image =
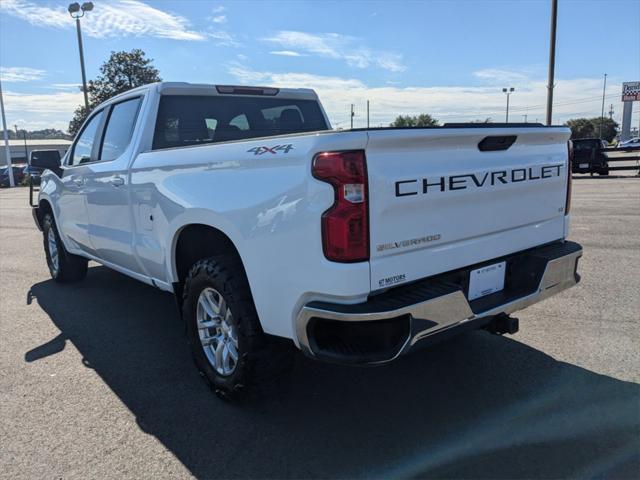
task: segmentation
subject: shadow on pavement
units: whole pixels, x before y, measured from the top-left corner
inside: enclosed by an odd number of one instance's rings
[[[200,379],[191,361],[172,297],[100,266],[91,269],[85,282],[65,287],[48,280],[32,286],[28,299],[35,299],[62,333],[58,337],[24,354],[27,362],[61,351],[68,340],[82,353],[85,366],[93,368],[135,415],[140,428],[158,438],[194,475],[201,478],[368,477],[464,477],[468,478],[561,477],[635,477],[639,470],[639,410],[640,386],[618,380],[563,363],[517,341],[477,331],[404,358],[388,366],[372,368],[349,368],[318,363],[299,356],[290,377],[268,388],[257,401],[239,407],[220,402]]]

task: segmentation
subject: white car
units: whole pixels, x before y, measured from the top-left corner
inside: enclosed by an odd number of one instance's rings
[[[567,142],[571,133],[567,127],[467,125],[425,128],[388,128],[333,131],[315,93],[311,90],[159,83],[131,90],[95,108],[60,164],[43,161],[33,166],[46,167],[34,216],[44,235],[44,248],[51,276],[59,283],[83,279],[90,259],[176,296],[197,367],[220,394],[229,397],[261,381],[287,358],[281,345],[293,345],[313,358],[349,364],[385,363],[441,335],[471,328],[486,328],[496,333],[516,333],[518,321],[508,315],[578,283],[577,265],[583,248],[568,240],[571,174]]]
[[[638,137],[637,137],[618,143],[617,148],[640,148],[640,138]]]

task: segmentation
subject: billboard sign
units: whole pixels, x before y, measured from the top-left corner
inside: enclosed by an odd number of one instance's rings
[[[636,101],[640,101],[640,82],[624,82],[622,90],[622,101],[625,102]]]

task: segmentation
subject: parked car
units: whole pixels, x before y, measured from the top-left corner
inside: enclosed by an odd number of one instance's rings
[[[34,218],[43,235],[46,260],[52,278],[59,283],[84,279],[90,259],[176,296],[196,366],[219,394],[231,398],[274,376],[286,362],[285,345],[296,347],[312,358],[346,364],[378,364],[391,361],[432,339],[474,328],[486,328],[495,333],[516,333],[519,321],[509,315],[577,284],[581,246],[568,240],[571,178],[567,145],[571,130],[565,127],[476,124],[423,128],[387,128],[334,131],[313,90],[160,83],[133,89],[98,106],[87,119],[61,164],[48,159],[32,163],[45,169]],[[71,302],[77,290],[67,291]]]
[[[600,175],[609,175],[609,169],[608,160],[603,151],[609,146],[604,140],[593,138],[575,139],[571,141],[573,152],[572,169],[572,173],[589,173],[592,175],[597,172]]]
[[[24,167],[20,166],[12,166],[14,182],[14,185],[20,185],[24,177],[24,172],[23,174]],[[0,168],[0,187],[10,187],[10,181],[8,167],[3,167],[5,168]]]
[[[40,177],[42,173],[43,170],[35,167],[29,166],[28,166],[23,169],[23,175],[25,176],[29,176],[31,179],[33,184],[35,185],[39,185],[40,183]]]
[[[616,148],[623,148],[627,149],[636,148],[640,148],[640,137],[636,137],[619,143]]]

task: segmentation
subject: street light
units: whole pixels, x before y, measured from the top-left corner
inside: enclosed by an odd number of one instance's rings
[[[70,16],[76,20],[77,34],[80,58],[83,87],[82,88],[84,96],[85,107],[88,112],[89,105],[87,90],[85,69],[84,60],[82,39],[80,22],[80,18],[84,16],[85,12],[93,10],[93,2],[86,2],[81,5],[76,2],[69,4],[68,9]]]
[[[509,119],[509,97],[515,90],[514,86],[509,88],[503,88],[502,91],[507,95],[506,112],[506,123],[508,123]]]

